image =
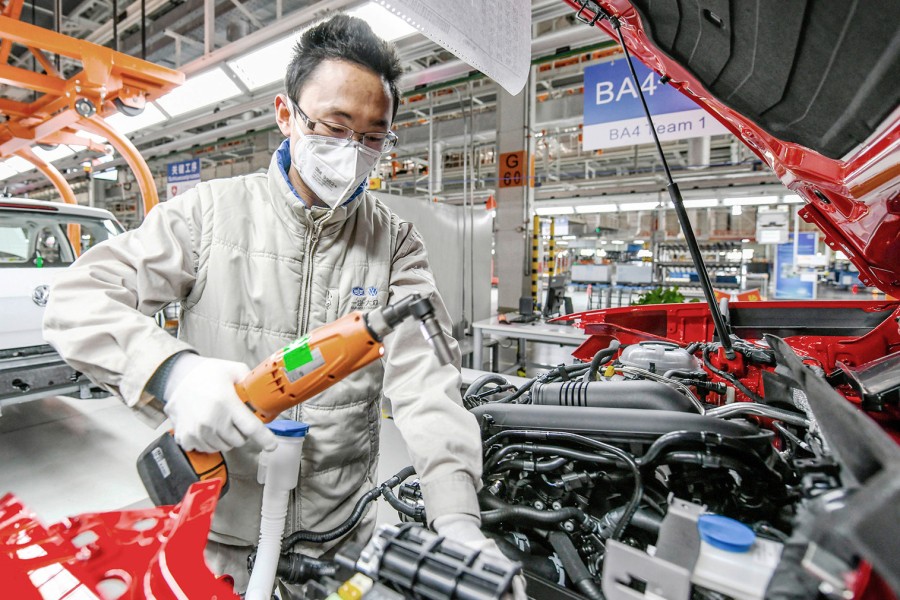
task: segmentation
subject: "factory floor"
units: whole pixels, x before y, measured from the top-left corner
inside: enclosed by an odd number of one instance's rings
[[[74,514],[151,506],[134,467],[138,454],[160,433],[143,424],[117,399],[82,400],[56,397],[4,407],[0,419],[0,494],[13,492],[48,525]],[[383,422],[379,480],[385,479],[410,463],[406,447],[394,422],[387,418]],[[572,348],[545,344],[530,344],[528,350],[529,377],[541,368],[571,361]],[[514,343],[508,343],[501,350],[501,368],[511,365],[515,359]],[[378,522],[396,522],[396,513],[385,504],[380,504]],[[572,291],[575,311],[586,309],[587,297],[583,291]],[[832,297],[861,297],[828,293]]]

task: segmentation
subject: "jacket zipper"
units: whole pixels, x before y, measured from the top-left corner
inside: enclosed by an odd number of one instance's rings
[[[305,335],[307,332],[310,308],[310,290],[312,283],[313,259],[323,224],[330,217],[330,213],[314,223],[312,233],[307,236],[303,273],[303,288],[301,292],[300,313],[301,319],[298,337]],[[290,492],[288,522],[290,526],[288,534],[298,530],[301,526],[300,510],[298,497],[300,482],[298,480],[298,486]],[[299,405],[292,408],[291,417],[295,421],[300,419],[301,410]]]

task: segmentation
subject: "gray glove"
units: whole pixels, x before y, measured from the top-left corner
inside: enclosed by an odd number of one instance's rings
[[[486,538],[481,531],[479,518],[471,515],[459,513],[442,515],[434,520],[433,525],[438,534],[446,538],[460,543],[470,548],[482,551],[512,563],[501,551],[494,540]],[[519,573],[513,580],[513,585],[511,594],[505,597],[514,600],[527,600],[526,587],[526,582],[523,574]]]

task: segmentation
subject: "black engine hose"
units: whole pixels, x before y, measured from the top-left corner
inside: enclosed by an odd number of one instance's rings
[[[511,444],[501,448],[488,460],[484,464],[483,470],[485,474],[494,472],[494,467],[501,465],[500,460],[508,454],[519,452],[525,452],[542,455],[553,454],[571,459],[612,466],[622,466],[618,460],[592,453],[559,446],[554,446],[539,444]]]
[[[390,506],[400,513],[422,523],[426,522],[424,508],[419,506],[413,506],[405,502],[396,496],[391,488],[385,487],[382,491],[382,495]]]
[[[708,377],[708,375],[704,370],[692,371],[681,369],[673,369],[666,371],[663,375],[664,378],[693,379],[704,379]]]
[[[288,552],[279,556],[276,572],[276,577],[288,584],[301,584],[311,579],[318,579],[324,577],[335,577],[340,567],[333,561],[313,558],[300,553]],[[257,555],[255,550],[248,558],[248,571],[252,572]]]
[[[765,400],[761,397],[750,390],[733,375],[725,371],[719,369],[712,365],[710,359],[710,351],[708,347],[704,347],[702,353],[704,365],[715,374],[731,383],[749,398],[755,402],[765,404]]]
[[[302,542],[320,544],[335,540],[349,532],[363,517],[367,506],[373,501],[383,494],[384,489],[394,487],[415,473],[415,468],[409,465],[377,487],[370,490],[359,498],[350,516],[343,522],[331,530],[320,532],[315,532],[307,530],[300,530],[292,533],[285,538],[282,545],[283,550],[288,550],[298,543]]]
[[[464,398],[475,394],[481,391],[484,386],[492,383],[500,385],[510,385],[507,379],[501,375],[494,373],[489,373],[478,378],[470,385],[468,387],[463,395]]]
[[[493,471],[494,473],[511,470],[539,473],[546,473],[551,472],[563,466],[569,462],[565,457],[559,457],[542,461],[522,459],[512,459],[497,464],[497,468]]]
[[[643,493],[643,485],[640,467],[634,457],[626,452],[614,446],[582,435],[569,432],[551,431],[509,430],[494,435],[485,442],[485,447],[504,437],[521,437],[527,440],[548,441],[569,441],[590,447],[613,455],[620,459],[630,470],[634,478],[634,489],[632,497],[626,505],[627,509],[612,535],[612,539],[618,541],[634,513],[639,507]],[[594,462],[608,461],[608,458],[588,454],[587,456],[594,456]],[[536,446],[527,446],[526,448],[533,451]],[[563,449],[569,453],[578,451]],[[564,452],[559,452],[560,455],[567,456]],[[585,458],[579,458],[579,460],[590,460]],[[484,471],[488,471],[486,463]],[[501,449],[498,454],[505,450]]]
[[[567,535],[561,532],[551,532],[548,537],[551,545],[559,557],[567,574],[574,584],[582,594],[591,600],[604,600],[604,596],[599,588],[595,584],[589,571],[582,560],[576,548]]]
[[[621,344],[617,339],[613,339],[608,347],[597,352],[591,361],[588,372],[584,376],[583,382],[590,382],[595,380],[601,365],[608,361],[618,350]]]
[[[644,508],[640,508],[634,514],[630,522],[630,526],[640,529],[658,537],[663,517],[656,513]],[[609,537],[616,525],[621,519],[626,510],[626,506],[622,506],[611,510],[599,519],[599,534],[601,538],[605,539]]]
[[[530,522],[544,525],[561,523],[572,519],[584,530],[593,530],[593,523],[585,512],[573,507],[566,507],[554,510],[539,510],[531,507],[508,504],[506,508],[499,508],[481,512],[481,521],[483,526],[490,526],[505,522],[512,523]]]
[[[489,510],[481,511],[482,525],[492,525],[512,519],[519,519],[542,524],[556,524],[571,519],[579,523],[583,529],[590,530],[596,529],[589,516],[578,508],[570,507],[554,510],[545,511],[525,506],[512,505],[489,493],[484,492],[478,495],[480,505]]]

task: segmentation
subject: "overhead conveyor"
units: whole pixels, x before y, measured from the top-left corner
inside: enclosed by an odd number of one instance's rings
[[[0,126],[0,159],[18,156],[32,164],[51,181],[66,202],[75,203],[74,193],[64,177],[53,165],[33,151],[33,145],[73,144],[104,152],[104,145],[76,135],[79,130],[107,138],[110,145],[122,155],[134,173],[142,194],[145,213],[158,203],[157,189],[147,164],[131,141],[107,123],[104,118],[118,112],[131,116],[140,114],[148,103],[184,83],[184,74],[81,39],[74,38],[21,21],[23,0],[0,0],[0,83],[35,93],[31,103],[0,97],[0,114],[7,118]],[[36,71],[11,64],[13,45],[24,46],[36,61]],[[82,69],[67,79],[58,69],[59,56],[81,63]]]

